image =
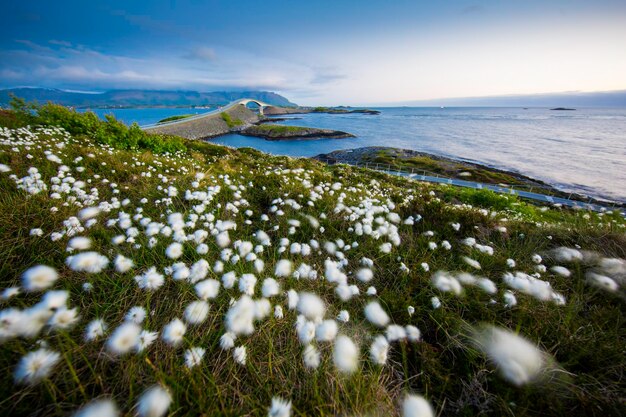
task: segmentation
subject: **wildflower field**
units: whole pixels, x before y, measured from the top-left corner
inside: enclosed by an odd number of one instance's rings
[[[312,160],[270,156],[251,149],[234,149],[176,138],[175,146],[140,135],[130,145],[118,146],[115,132],[92,120],[92,130],[81,130],[64,119],[44,120],[19,111],[1,114],[0,144],[0,416],[152,416],[239,415],[269,416],[345,415],[349,416],[524,415],[620,416],[626,414],[625,383],[626,222],[619,212],[595,213],[534,206],[511,196],[432,185],[347,166],[328,166]],[[90,132],[108,132],[102,141]]]

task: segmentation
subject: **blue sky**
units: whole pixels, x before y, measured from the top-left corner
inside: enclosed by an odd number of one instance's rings
[[[626,89],[626,2],[609,0],[587,1],[402,1],[367,0],[357,1],[173,1],[9,1],[4,3],[0,23],[0,87],[39,86],[86,91],[127,88],[218,90],[227,89],[264,89],[278,92],[301,104],[377,104],[450,97],[485,96],[504,94],[530,94],[561,91],[598,91]]]

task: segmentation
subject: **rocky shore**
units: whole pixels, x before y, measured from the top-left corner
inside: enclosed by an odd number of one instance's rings
[[[361,148],[335,151],[327,154],[319,154],[312,158],[331,164],[340,163],[353,164],[351,165],[368,163],[383,166],[389,165],[395,168],[413,169],[418,173],[423,171],[428,175],[437,175],[464,180],[495,184],[525,185],[548,188],[552,191],[557,190],[543,182],[514,172],[501,170],[470,162],[462,161],[417,151],[387,147],[365,147]]]

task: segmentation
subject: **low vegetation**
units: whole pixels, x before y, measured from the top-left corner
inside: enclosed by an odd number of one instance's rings
[[[27,103],[21,99],[14,97],[11,102],[12,111],[0,114],[0,121],[14,128],[30,125],[52,126],[61,127],[71,134],[78,138],[91,138],[100,144],[109,145],[116,149],[131,150],[148,150],[158,154],[169,152],[183,151],[185,147],[181,138],[165,135],[146,133],[134,122],[130,127],[115,119],[114,115],[106,115],[104,122],[94,113],[89,111],[82,113],[77,112],[60,105],[49,103],[42,105],[35,103]]]
[[[233,119],[230,114],[226,113],[228,112],[223,112],[222,114],[221,112],[221,117],[227,125],[229,129],[232,129],[236,127],[242,126],[244,123],[242,120],[238,119]]]
[[[624,218],[617,212],[597,213],[527,205],[516,197],[423,183],[344,165],[328,166],[313,160],[271,156],[248,148],[232,149],[198,141],[159,137],[162,146],[126,145],[132,128],[46,104],[32,111],[23,107],[0,113],[0,250],[0,415],[68,416],[87,404],[87,411],[118,409],[124,416],[245,415],[298,416],[310,415],[499,416],[549,415],[624,416],[626,243]]]
[[[168,117],[158,121],[159,124],[164,123],[180,120],[188,118],[194,116],[194,114],[186,114],[182,115],[177,115]]]

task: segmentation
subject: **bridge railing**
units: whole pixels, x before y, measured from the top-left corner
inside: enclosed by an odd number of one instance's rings
[[[583,204],[589,207],[594,206],[609,209],[622,208],[623,212],[623,205],[616,202],[607,202],[603,204],[599,204],[590,197],[571,193],[562,192],[546,185],[536,184],[495,184],[481,183],[462,179],[450,178],[434,172],[426,170],[372,162],[361,162],[357,163],[347,163],[347,165],[384,172],[394,175],[404,176],[418,180],[442,184],[457,185],[464,186],[476,189],[486,189],[505,194],[518,195],[520,191],[548,197],[554,197],[560,201],[565,201],[570,202],[569,206],[578,206]],[[337,161],[329,160],[322,161],[331,165],[339,163]]]

